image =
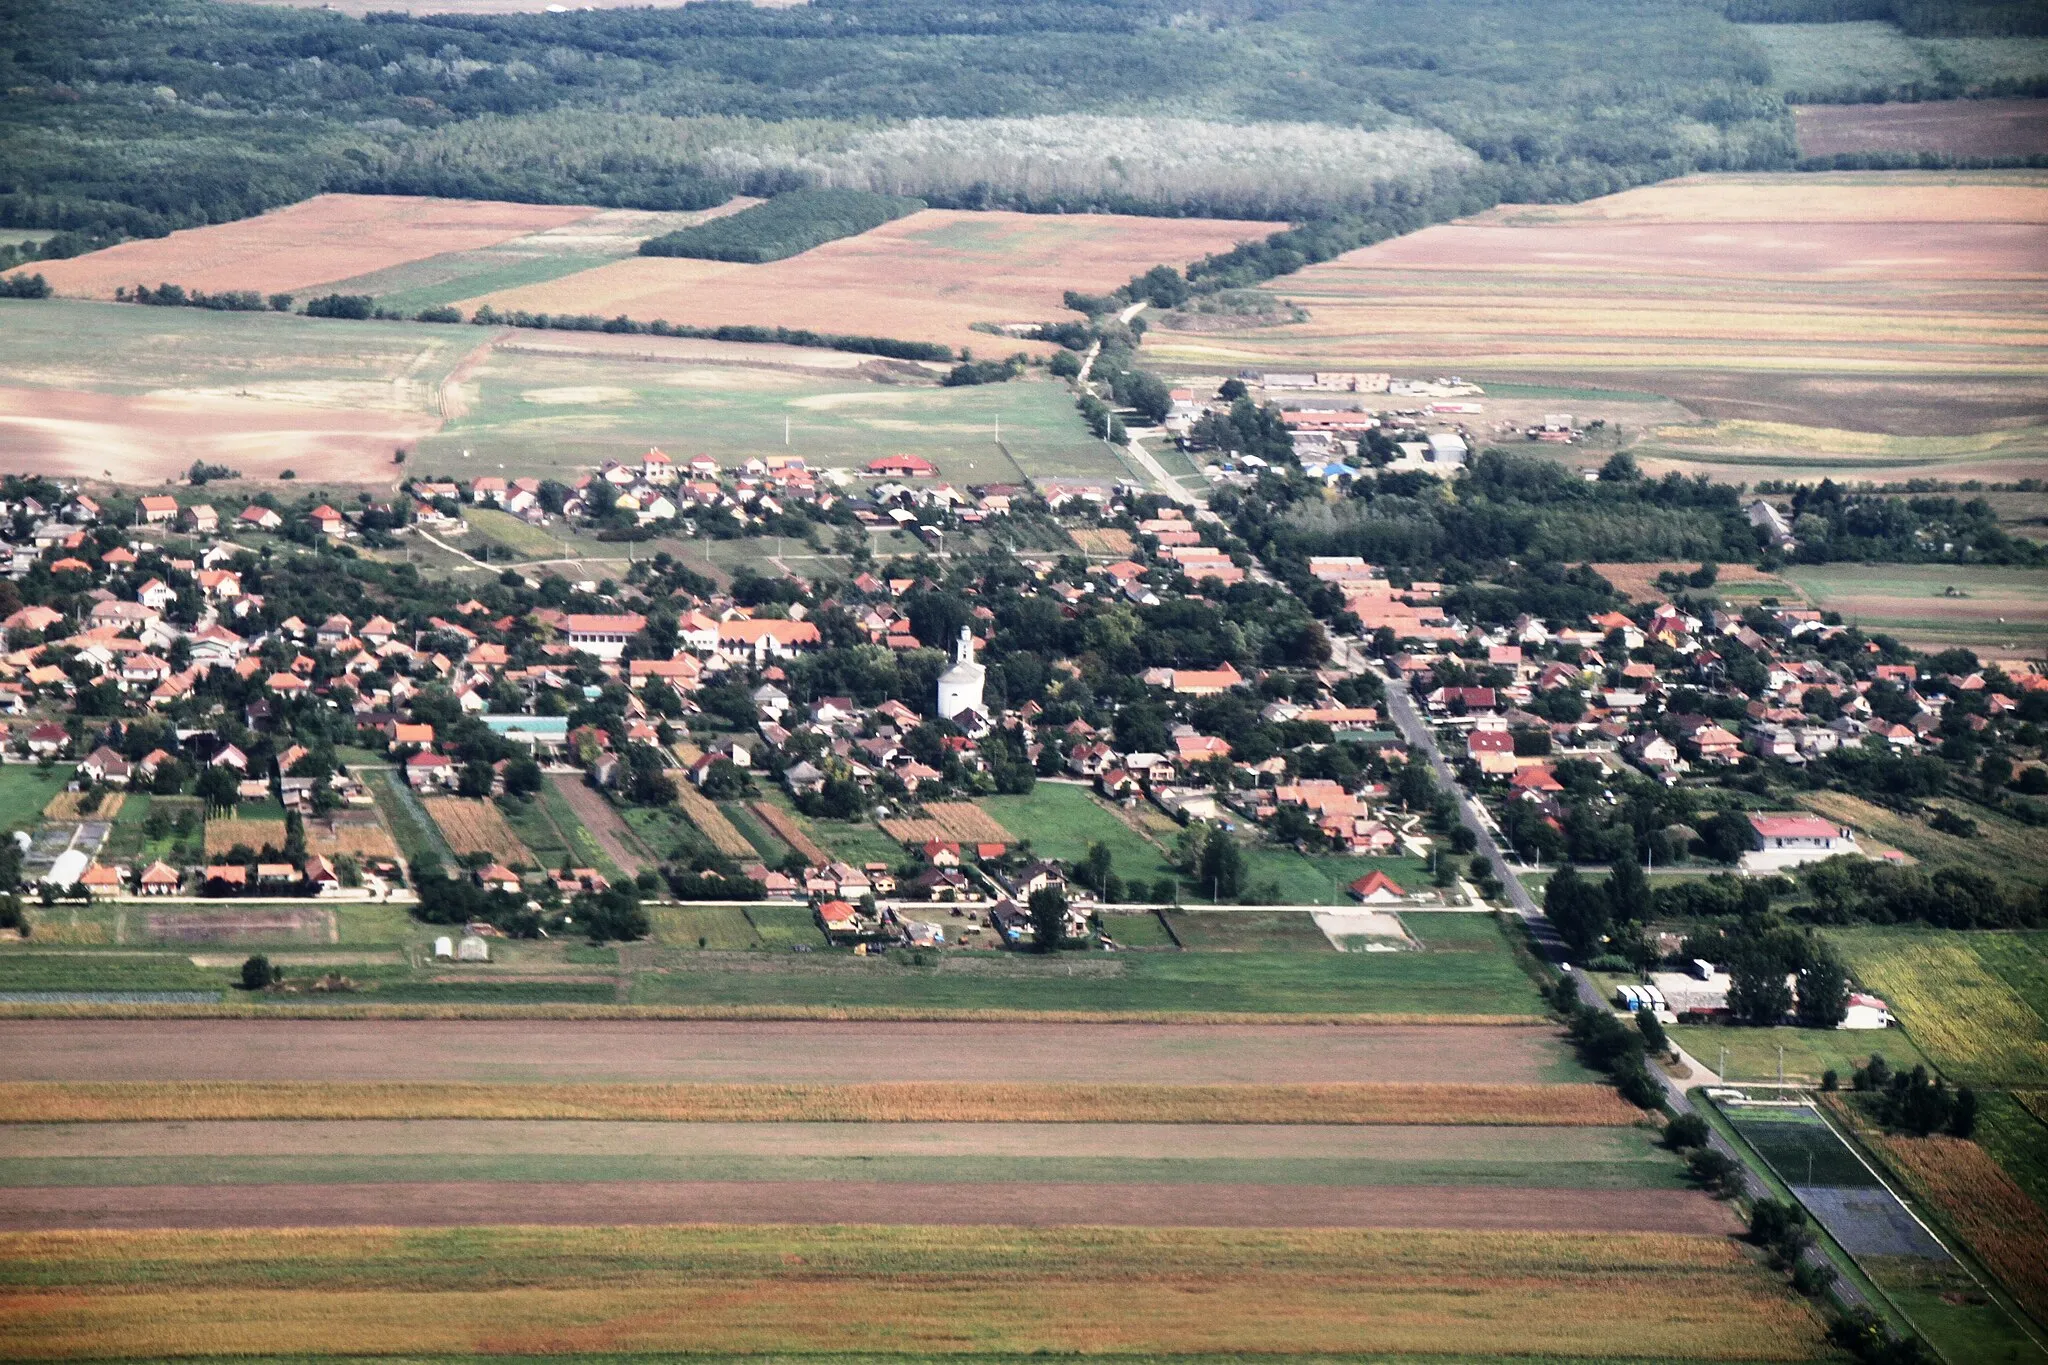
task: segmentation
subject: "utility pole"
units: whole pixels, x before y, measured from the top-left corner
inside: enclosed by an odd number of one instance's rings
[[[1784,1083],[1784,1047],[1782,1043],[1778,1045],[1778,1084],[1781,1088]]]

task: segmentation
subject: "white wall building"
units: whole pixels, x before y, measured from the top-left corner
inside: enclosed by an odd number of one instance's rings
[[[953,665],[940,676],[937,685],[937,707],[940,717],[950,720],[965,711],[972,711],[985,716],[984,697],[986,668],[974,659],[974,639],[968,626],[962,626],[955,648]]]

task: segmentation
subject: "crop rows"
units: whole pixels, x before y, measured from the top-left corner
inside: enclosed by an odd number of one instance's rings
[[[324,1119],[560,1119],[704,1122],[969,1122],[1369,1124],[1468,1124],[1522,1126],[1611,1126],[1631,1124],[1641,1116],[1609,1087],[1584,1084],[1323,1083],[1247,1085],[913,1082],[847,1084],[548,1084],[233,1082],[0,1083],[0,1122],[89,1122]]]
[[[1016,842],[1015,837],[996,820],[971,802],[934,802],[925,804],[925,817],[881,821],[883,830],[899,842],[909,846],[933,840],[946,840],[964,844],[997,843],[1008,845]]]
[[[768,801],[757,800],[749,804],[749,808],[768,828],[811,866],[818,866],[832,862],[830,855],[806,834],[792,817]]]
[[[306,838],[309,851],[326,856],[345,854],[361,857],[397,858],[400,852],[390,834],[376,818],[329,817],[311,819],[306,822]]]
[[[678,782],[677,787],[677,804],[691,823],[708,838],[719,852],[729,857],[755,861],[759,855],[753,846],[713,803],[687,784]]]
[[[118,815],[125,801],[125,792],[104,793],[96,806],[89,813],[82,810],[81,806],[87,795],[85,791],[71,792],[67,791],[55,794],[43,809],[44,818],[54,820],[67,821],[84,819],[111,820]]]
[[[27,1233],[0,1237],[9,1351],[20,1358],[251,1355],[693,1352],[902,1352],[908,1342],[935,1353],[1307,1353],[1548,1354],[1742,1360],[1809,1359],[1820,1350],[1818,1319],[1725,1237],[1650,1233],[1454,1232],[1419,1230],[712,1226]]]
[[[528,868],[540,866],[534,856],[507,823],[501,811],[490,801],[478,798],[434,797],[422,800],[421,804],[439,829],[452,850],[459,855],[482,852],[510,868]]]
[[[287,824],[281,820],[248,820],[231,818],[210,820],[206,822],[204,846],[207,856],[214,856],[225,853],[238,845],[259,851],[266,847],[276,849],[284,846]]]
[[[1905,1175],[1918,1192],[1945,1213],[1974,1250],[2036,1319],[2048,1314],[2048,1216],[1975,1142],[1940,1136],[1927,1138],[1881,1137],[1877,1139],[1886,1158]]]
[[[1906,1023],[1914,1042],[1950,1072],[1963,1080],[2036,1081],[2048,1077],[2048,1038],[2044,1038],[2043,1019],[1964,942],[1946,938],[1916,936],[1910,939],[1887,938],[1870,952],[1857,952],[1855,965],[1865,984],[1883,996]]]

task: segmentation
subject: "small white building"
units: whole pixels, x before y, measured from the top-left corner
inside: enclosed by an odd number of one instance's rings
[[[439,936],[434,939],[433,950],[433,957],[437,960],[453,960],[455,956],[454,943],[452,938],[448,936]]]
[[[462,962],[488,962],[490,958],[490,950],[487,941],[479,935],[465,935],[457,946],[456,959]]]
[[[1862,993],[1852,993],[1849,998],[1846,1016],[1836,1028],[1844,1030],[1864,1030],[1883,1029],[1891,1026],[1894,1020],[1887,1003],[1878,997]]]

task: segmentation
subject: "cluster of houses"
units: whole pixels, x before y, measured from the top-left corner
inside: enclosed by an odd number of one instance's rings
[[[1033,491],[1023,484],[995,484],[962,489],[940,479],[937,466],[916,455],[885,456],[869,462],[858,474],[838,468],[813,469],[804,456],[754,455],[727,469],[709,454],[678,460],[652,447],[636,462],[610,461],[568,484],[551,486],[542,478],[481,476],[467,483],[425,478],[408,484],[413,520],[430,527],[459,531],[463,505],[492,508],[541,526],[557,515],[571,521],[628,518],[639,527],[671,522],[687,533],[703,518],[725,515],[744,531],[791,512],[830,513],[841,507],[860,525],[903,529],[922,535],[953,521],[970,527],[1007,514]]]

